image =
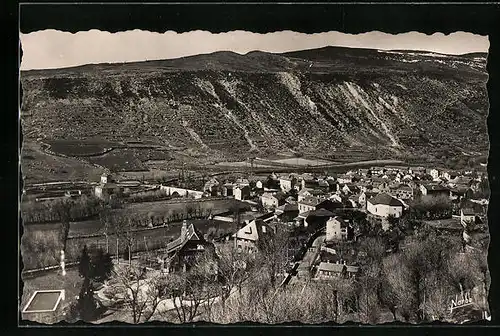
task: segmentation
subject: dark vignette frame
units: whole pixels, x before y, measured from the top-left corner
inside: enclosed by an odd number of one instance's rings
[[[499,44],[500,36],[495,31],[496,23],[500,21],[500,5],[491,3],[440,3],[412,4],[375,2],[339,3],[230,3],[184,3],[156,5],[112,3],[102,4],[70,4],[61,2],[43,5],[34,1],[20,6],[10,1],[6,19],[12,25],[11,32],[4,34],[8,50],[19,50],[18,33],[47,29],[55,29],[73,32],[82,30],[97,29],[113,32],[126,30],[139,29],[162,32],[169,30],[180,32],[195,30],[207,30],[215,33],[236,30],[246,30],[262,33],[284,30],[289,30],[312,33],[334,30],[349,33],[360,33],[375,30],[391,33],[418,31],[429,34],[440,32],[447,34],[456,31],[465,31],[489,36],[490,46],[488,61],[490,110],[488,120],[490,143],[490,152],[488,168],[491,193],[489,213],[491,239],[488,259],[492,281],[489,300],[493,320],[484,326],[480,332],[494,332],[492,327],[498,324],[500,310],[498,306],[498,269],[494,267],[495,257],[498,253],[498,230],[493,223],[498,222],[499,180],[499,141],[495,126],[499,124],[499,108],[500,102],[495,93],[499,92],[498,65],[500,57]],[[13,124],[1,123],[5,128],[2,149],[6,157],[0,182],[10,203],[2,202],[2,206],[10,216],[4,221],[11,232],[15,230],[11,221],[18,221],[19,231],[22,226],[15,211],[19,192],[21,188],[18,150],[20,142],[20,125],[18,115],[18,94],[18,54],[8,53],[9,77],[8,112],[4,112],[3,117]],[[191,326],[168,326],[168,332],[241,332],[246,330],[259,333],[277,328],[281,331],[299,333],[308,332],[330,332],[332,328],[320,327],[249,326],[244,324],[222,327],[206,327],[202,324],[197,324],[195,329]],[[348,325],[336,328],[335,332],[378,332],[382,333],[423,332],[471,332],[470,326],[464,328],[439,325],[414,327],[390,324],[385,326],[353,328]],[[19,314],[9,302],[6,306],[12,325],[23,325],[36,328],[36,332],[56,333],[70,331],[85,332],[90,325],[82,323],[75,325],[61,323],[50,328],[18,320]],[[120,332],[123,326],[130,327],[126,324],[114,323],[90,329],[109,332]],[[13,257],[13,247],[9,247],[6,256],[13,258],[8,264],[14,267],[16,274],[21,274]],[[151,323],[133,331],[142,332],[157,324]],[[13,290],[7,292],[12,295],[17,297]],[[17,331],[28,332],[28,328]],[[11,243],[15,239],[6,239]]]

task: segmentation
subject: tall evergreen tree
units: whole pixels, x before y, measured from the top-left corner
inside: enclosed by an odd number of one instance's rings
[[[85,278],[82,285],[76,306],[76,310],[79,318],[84,321],[88,321],[92,320],[96,318],[98,314],[98,306],[96,301],[94,297],[94,293],[93,289],[92,284],[89,278]]]
[[[110,277],[113,267],[112,257],[109,253],[105,253],[102,249],[99,249],[97,254],[93,261],[93,278],[97,281],[102,282],[106,280]]]
[[[79,275],[85,279],[89,279],[92,275],[92,266],[91,259],[88,253],[87,246],[85,245],[82,251],[82,253],[79,262]]]

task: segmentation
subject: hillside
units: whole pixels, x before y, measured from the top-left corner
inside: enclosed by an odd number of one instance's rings
[[[441,159],[463,152],[484,155],[488,148],[486,119],[488,115],[486,54],[453,56],[411,51],[385,51],[331,47],[278,54],[253,52],[243,55],[230,52],[220,52],[168,60],[118,64],[87,65],[68,69],[25,71],[20,75],[23,92],[22,123],[25,142],[99,138],[106,141],[148,143],[161,147],[171,161],[182,155],[206,162],[210,160],[237,160],[246,157],[251,150],[261,157],[277,154],[298,153],[328,158],[345,157],[358,158],[423,156]]]

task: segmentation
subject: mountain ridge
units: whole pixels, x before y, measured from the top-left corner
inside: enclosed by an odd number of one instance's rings
[[[410,53],[416,53],[424,55],[429,54],[437,54],[454,58],[474,57],[481,57],[486,58],[489,53],[475,52],[457,55],[438,53],[430,51],[414,50],[401,50],[397,49],[391,50],[386,50],[362,48],[331,46],[278,53],[257,50],[253,50],[243,54],[226,50],[212,52],[166,59],[146,60],[142,61],[116,62],[111,63],[107,62],[85,64],[61,68],[45,69],[39,69],[21,70],[21,73],[28,74],[36,72],[56,72],[59,70],[75,70],[95,66],[109,66],[107,67],[130,65],[145,65],[149,64],[154,65],[161,63],[177,62],[182,60],[186,60],[210,57],[223,56],[229,56],[239,58],[247,56],[262,55],[289,56],[308,53],[314,53],[345,52],[343,53],[351,52],[355,55],[362,53],[371,53],[375,54],[380,53],[391,53],[395,52]]]
[[[26,141],[41,139],[85,139],[97,136],[113,141],[153,139],[160,144],[174,148],[186,148],[194,160],[238,160],[253,152],[262,156],[280,153],[298,153],[331,157],[373,158],[376,152],[377,157],[400,158],[411,156],[424,156],[438,160],[463,152],[480,152],[483,156],[488,147],[486,119],[488,113],[486,60],[467,57],[435,57],[414,53],[369,51],[344,48],[326,48],[279,54],[254,51],[245,55],[229,52],[220,52],[168,60],[106,65],[87,65],[73,68],[21,72],[23,99],[21,118]]]

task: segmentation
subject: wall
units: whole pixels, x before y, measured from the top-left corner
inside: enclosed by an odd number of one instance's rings
[[[233,218],[220,216],[215,216],[214,215],[213,220],[217,220],[227,222],[232,222],[234,221]]]
[[[201,198],[203,196],[203,192],[181,188],[166,186],[161,185],[160,190],[164,190],[165,191],[167,195],[171,195],[176,192],[182,197],[189,196],[194,196],[195,199]]]

